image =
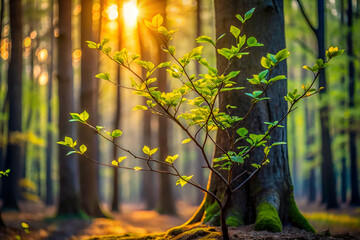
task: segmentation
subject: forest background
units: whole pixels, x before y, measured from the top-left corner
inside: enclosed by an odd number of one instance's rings
[[[143,19],[151,19],[159,10],[141,1],[87,1],[73,0],[65,15],[59,15],[59,4],[52,0],[32,0],[14,1],[17,5],[11,9],[10,1],[2,0],[0,12],[1,23],[0,94],[0,170],[10,169],[9,176],[2,178],[1,194],[3,210],[20,209],[23,202],[41,202],[48,206],[54,206],[60,214],[78,214],[82,208],[88,216],[101,217],[108,211],[124,211],[123,207],[132,202],[144,209],[155,209],[164,214],[175,214],[176,203],[181,202],[192,206],[199,205],[204,194],[190,187],[181,188],[175,185],[176,179],[163,179],[155,175],[129,172],[91,165],[73,156],[69,156],[55,143],[66,135],[82,139],[92,139],[81,128],[69,123],[70,112],[80,112],[86,109],[103,126],[122,129],[124,133],[120,141],[125,146],[136,149],[140,153],[143,145],[167,147],[169,153],[179,153],[183,160],[178,164],[186,172],[201,169],[193,174],[198,182],[205,185],[208,178],[208,172],[200,167],[199,154],[192,144],[179,144],[186,136],[170,124],[166,130],[160,119],[140,111],[131,111],[138,104],[142,104],[142,99],[105,81],[100,81],[94,77],[98,72],[109,72],[114,82],[129,86],[129,74],[106,60],[105,56],[85,50],[85,40],[100,41],[105,38],[110,39],[109,45],[114,49],[126,48],[135,53],[140,53],[146,59],[157,59],[159,53],[157,44],[143,24]],[[289,157],[295,196],[299,202],[308,203],[328,209],[350,209],[351,214],[344,215],[343,220],[355,228],[360,226],[359,213],[359,152],[360,113],[359,109],[360,49],[359,41],[360,17],[360,0],[327,0],[324,5],[325,23],[324,28],[326,48],[336,46],[347,51],[326,72],[326,88],[324,93],[301,103],[288,119],[288,139]],[[318,24],[321,16],[316,10],[318,1],[295,1],[285,0],[286,45],[292,56],[288,60],[288,89],[298,88],[311,77],[301,67],[318,58]],[[215,38],[213,2],[208,0],[191,0],[173,1],[165,2],[167,25],[174,29],[179,29],[173,43],[179,53],[185,53],[196,46],[195,38],[201,35],[207,35]],[[121,155],[108,142],[95,138],[91,148],[100,161],[109,163]],[[59,25],[71,22],[67,35],[72,38],[71,55],[62,60],[57,57],[62,49]],[[215,65],[216,55],[209,49],[204,49],[208,61]],[[309,216],[331,224],[331,215]],[[193,63],[192,70],[199,72],[204,71]],[[58,83],[60,78],[66,78],[65,84]],[[330,174],[334,184],[326,182]],[[323,115],[328,116],[329,125],[323,119]],[[210,156],[214,149],[207,149]],[[60,181],[60,176],[64,176],[66,180]]]

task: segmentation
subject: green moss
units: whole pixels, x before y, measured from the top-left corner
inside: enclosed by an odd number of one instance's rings
[[[307,231],[315,233],[316,231],[307,220],[299,211],[295,202],[293,194],[291,193],[288,198],[287,200],[288,212],[289,220],[293,226],[297,227],[298,228],[303,229]]]
[[[226,224],[230,227],[238,227],[245,224],[244,223],[242,220],[242,215],[237,211],[231,211],[226,215],[228,215],[226,219]]]
[[[205,207],[205,217],[203,221],[204,223],[208,223],[212,225],[219,226],[220,224],[220,208],[217,202],[213,202],[213,203]]]
[[[267,203],[261,203],[256,209],[257,214],[256,219],[255,226],[255,230],[260,231],[265,230],[271,232],[281,232],[282,230],[282,224],[277,211],[271,204]]]

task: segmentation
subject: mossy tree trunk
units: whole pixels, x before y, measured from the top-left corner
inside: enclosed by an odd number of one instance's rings
[[[225,210],[225,218],[228,226],[237,226],[255,223],[255,230],[266,230],[275,232],[282,231],[282,225],[289,223],[293,225],[311,231],[315,231],[298,210],[293,195],[293,189],[289,169],[287,146],[281,145],[273,148],[269,157],[270,163],[262,168],[257,174],[238,191],[232,194]],[[260,1],[256,0],[242,1],[235,0],[224,2],[219,0],[215,0],[216,24],[216,35],[219,36],[229,30],[231,24],[239,26],[239,22],[235,17],[236,13],[242,15],[251,8],[256,8],[253,18],[247,22],[242,31],[241,35],[254,36],[265,46],[250,50],[251,54],[237,61],[228,71],[241,70],[241,75],[237,80],[240,86],[245,86],[248,93],[257,90],[247,82],[246,78],[252,78],[252,74],[257,74],[263,70],[260,64],[260,59],[268,53],[275,53],[285,48],[283,5],[283,0],[274,0]],[[287,110],[287,104],[284,100],[287,90],[287,81],[278,81],[266,94],[272,99],[258,104],[244,125],[251,133],[259,134],[266,131],[266,126],[263,122],[272,122],[284,116]],[[214,225],[220,225],[220,209],[217,203],[211,196],[207,195],[198,211],[188,223],[201,221],[207,224]],[[232,91],[220,94],[220,111],[225,111],[228,104],[238,106],[233,115],[244,116],[251,105],[249,96]],[[234,171],[233,176],[235,177],[248,168],[249,174],[238,180],[237,185],[246,179],[254,169],[249,163],[260,163],[263,157],[262,149],[252,152],[246,164],[238,166]],[[210,174],[208,189],[222,200],[226,194],[224,185],[215,174]],[[286,128],[279,128],[273,132],[271,141],[276,142],[286,141]],[[224,132],[219,131],[216,140],[222,148],[229,149],[229,144]],[[281,74],[286,75],[286,64],[282,63],[273,72],[274,76]],[[226,68],[227,60],[219,55],[217,63],[220,72]],[[220,48],[234,44],[232,37],[226,36],[220,43]],[[221,156],[222,152],[216,148],[215,157]],[[286,121],[282,125],[286,126]]]

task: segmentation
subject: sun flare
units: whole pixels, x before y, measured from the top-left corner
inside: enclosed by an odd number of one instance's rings
[[[132,26],[132,27],[136,25],[137,21],[137,17],[139,13],[139,11],[136,5],[136,1],[129,1],[123,5],[123,13],[124,21],[126,26]]]
[[[113,4],[109,5],[106,11],[106,12],[108,16],[109,20],[116,20],[118,17],[118,6],[116,4]]]

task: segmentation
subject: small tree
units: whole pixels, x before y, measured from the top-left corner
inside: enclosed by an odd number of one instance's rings
[[[243,86],[238,86],[235,80],[240,71],[232,71],[227,74],[229,68],[236,59],[241,59],[245,55],[249,55],[250,48],[263,46],[253,37],[241,36],[241,28],[231,25],[230,32],[235,39],[236,45],[229,48],[217,49],[217,44],[225,34],[214,40],[207,36],[201,36],[196,39],[198,43],[207,43],[214,47],[219,54],[228,59],[228,66],[221,74],[216,68],[211,66],[202,55],[203,46],[196,47],[179,59],[176,55],[176,48],[168,44],[176,30],[168,30],[162,25],[163,19],[160,15],[156,15],[151,22],[145,22],[150,29],[156,32],[163,45],[162,50],[169,54],[173,61],[163,62],[156,66],[151,62],[139,60],[139,55],[129,54],[126,48],[111,55],[111,48],[105,46],[109,39],[105,39],[100,43],[87,41],[89,48],[98,49],[112,60],[132,73],[136,77],[131,79],[131,87],[120,86],[132,90],[134,94],[147,98],[147,106],[138,105],[133,109],[138,109],[167,117],[189,137],[183,140],[182,144],[193,142],[203,155],[206,167],[224,183],[226,187],[225,194],[221,197],[195,182],[192,175],[183,175],[174,164],[180,155],[169,156],[164,160],[153,157],[159,148],[143,147],[143,156],[136,154],[132,151],[121,146],[116,139],[122,135],[122,131],[118,129],[108,131],[102,126],[94,126],[88,123],[89,114],[85,111],[81,113],[70,113],[73,121],[82,123],[126,153],[130,156],[146,164],[146,168],[122,166],[122,162],[128,157],[123,156],[111,162],[111,164],[102,163],[90,158],[86,154],[87,147],[83,145],[77,148],[77,142],[69,137],[57,143],[73,148],[68,154],[77,153],[91,161],[101,165],[136,171],[153,172],[171,175],[179,178],[175,185],[183,185],[189,184],[205,192],[216,201],[220,210],[221,228],[224,239],[229,239],[228,228],[226,221],[226,209],[232,194],[236,192],[264,166],[270,162],[268,155],[272,148],[285,142],[276,142],[270,143],[270,135],[277,127],[284,127],[280,125],[291,111],[295,110],[295,105],[302,99],[318,93],[320,89],[313,88],[315,82],[323,68],[327,66],[330,59],[344,52],[332,47],[326,52],[327,60],[318,59],[313,67],[303,66],[307,70],[313,72],[314,76],[313,80],[302,87],[301,91],[295,89],[287,94],[284,99],[290,104],[288,110],[282,118],[272,122],[264,122],[268,126],[267,131],[261,134],[250,133],[242,124],[260,101],[266,101],[271,100],[264,94],[278,81],[287,79],[285,75],[272,76],[273,69],[289,56],[289,52],[284,49],[275,54],[268,54],[261,59],[261,64],[265,69],[247,81],[257,86],[259,90],[249,93],[244,93],[252,99],[252,103],[246,116],[235,116],[230,113],[237,106],[227,105],[227,112],[220,112],[217,106],[217,99],[222,92],[244,90]],[[181,86],[169,92],[163,92],[151,84],[158,80],[152,77],[155,71],[161,68],[165,68],[172,78],[181,82]],[[220,145],[214,140],[213,133],[218,129],[225,131],[231,146],[229,150],[222,149]],[[246,161],[253,166],[253,170],[245,180],[238,182],[248,172],[247,170],[235,176],[232,171],[236,165],[244,163]],[[187,67],[191,61],[197,61],[208,70],[208,74],[189,74]],[[210,159],[205,152],[205,144],[211,144],[220,149],[223,153],[221,157]],[[263,149],[263,157],[261,162],[251,162],[251,154],[258,148]],[[134,63],[148,70],[145,78],[137,74],[132,67]],[[243,25],[252,15],[255,9],[250,9],[244,16],[235,15]],[[96,77],[113,83],[108,73],[99,73]],[[163,171],[157,167],[166,165],[170,170]],[[204,139],[197,138],[201,131],[205,135]],[[184,110],[184,104],[192,106],[190,110]],[[227,178],[223,176],[225,171]]]

